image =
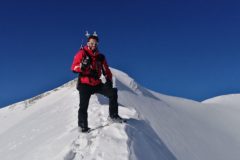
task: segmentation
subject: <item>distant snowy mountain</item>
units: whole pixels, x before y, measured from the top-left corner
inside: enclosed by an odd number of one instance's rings
[[[229,106],[239,106],[240,102],[240,94],[229,94],[231,95],[226,95],[220,96],[205,100],[204,102],[203,100],[203,103],[212,104],[226,105]]]
[[[128,160],[208,160],[238,160],[240,156],[240,128],[239,126],[240,120],[239,116],[240,112],[240,95],[230,95],[222,96],[207,100],[201,103],[191,100],[160,94],[142,87],[126,74],[116,69],[112,69],[114,77],[114,85],[119,89],[119,112],[121,116],[130,120],[125,124],[111,124],[107,121],[108,111],[108,100],[100,95],[92,95],[89,107],[89,126],[96,129],[88,134],[78,133],[77,126],[77,116],[79,99],[77,90],[75,88],[76,80],[71,81],[53,90],[27,100],[0,109],[0,160],[79,160],[83,159],[88,160]]]

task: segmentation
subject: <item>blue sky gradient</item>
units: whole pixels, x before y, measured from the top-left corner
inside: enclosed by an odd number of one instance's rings
[[[0,107],[29,98],[56,87],[76,77],[70,70],[73,57],[79,48],[86,30],[92,32],[96,30],[100,38],[100,49],[106,56],[111,67],[124,71],[134,78],[140,84],[155,91],[165,94],[187,98],[199,101],[219,95],[240,92],[240,76],[239,71],[240,65],[239,61],[240,57],[240,1],[217,1],[210,0],[188,1],[164,0],[123,0],[119,1],[101,0],[81,1],[77,0],[67,1],[55,1],[51,0],[45,1],[25,1],[10,0],[1,3],[0,8],[0,89]]]

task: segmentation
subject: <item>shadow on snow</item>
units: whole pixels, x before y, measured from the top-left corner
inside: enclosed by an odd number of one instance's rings
[[[130,157],[128,157],[132,160],[134,159],[139,160],[147,160],[151,159],[152,160],[160,160],[158,159],[165,160],[177,160],[175,156],[173,154],[167,147],[150,126],[144,121],[143,120],[129,119],[126,126],[126,131],[129,137],[128,144],[130,152]]]

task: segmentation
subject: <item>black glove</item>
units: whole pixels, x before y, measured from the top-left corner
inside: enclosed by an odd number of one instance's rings
[[[90,70],[90,75],[89,73],[90,77],[93,77],[95,79],[99,79],[98,72],[95,70]]]
[[[86,68],[90,66],[91,62],[91,61],[90,57],[86,56],[86,57],[82,59],[81,66],[81,70],[85,70]]]
[[[109,79],[107,79],[105,85],[107,88],[113,88],[113,82]]]

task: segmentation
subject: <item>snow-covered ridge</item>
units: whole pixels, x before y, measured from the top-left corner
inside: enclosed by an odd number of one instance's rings
[[[227,94],[229,95],[224,95],[211,98],[203,101],[202,103],[208,103],[215,104],[213,103],[220,104],[230,104],[228,103],[232,104],[236,104],[236,105],[240,104],[240,94]]]
[[[240,156],[239,150],[240,146],[240,130],[239,126],[240,120],[239,116],[240,112],[239,103],[239,95],[222,96],[201,103],[183,98],[164,95],[147,89],[136,83],[134,79],[129,76],[125,73],[115,69],[112,69],[114,77],[114,85],[118,87],[119,109],[120,116],[130,119],[126,124],[114,124],[108,125],[107,117],[108,115],[108,100],[100,95],[92,95],[89,107],[89,126],[97,129],[89,134],[85,135],[78,132],[77,127],[77,117],[79,98],[78,92],[76,89],[76,80],[73,80],[51,91],[46,92],[40,95],[4,108],[0,110],[0,154],[1,160],[40,160],[44,159],[59,160],[90,160],[94,159],[101,160],[110,160],[114,159],[121,160],[143,160],[147,159],[156,160],[204,160],[238,160]]]
[[[21,106],[26,109],[27,108],[33,104],[37,102],[35,101],[37,101],[43,98],[44,97],[48,96],[48,95],[57,91],[61,89],[62,88],[71,86],[76,85],[76,83],[77,79],[73,79],[75,80],[72,80],[52,90],[44,92],[44,93],[38,95],[33,97],[20,102],[15,103],[10,105],[3,108],[4,110],[4,108],[13,109],[14,109],[17,105],[19,110],[19,106]]]

